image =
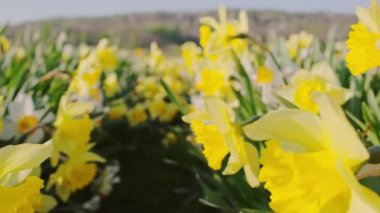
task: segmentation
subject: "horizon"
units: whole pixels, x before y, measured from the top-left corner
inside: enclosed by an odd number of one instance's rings
[[[161,12],[173,12],[178,13],[215,11],[219,5],[224,4],[228,9],[247,10],[269,10],[298,13],[316,13],[321,12],[341,14],[354,15],[356,6],[368,6],[371,1],[355,0],[337,0],[333,1],[325,0],[316,1],[308,0],[289,0],[285,3],[278,0],[253,0],[249,2],[245,0],[237,0],[228,2],[219,0],[213,0],[206,2],[199,0],[194,0],[190,3],[181,2],[173,0],[162,0],[158,1],[146,0],[141,0],[138,2],[111,0],[107,1],[101,0],[83,0],[79,2],[72,0],[68,0],[64,2],[55,0],[39,0],[32,2],[21,0],[13,0],[15,1],[4,3],[0,9],[0,24],[8,23],[12,25],[20,24],[26,22],[38,21],[56,18],[83,18],[102,17],[120,15],[139,14]]]

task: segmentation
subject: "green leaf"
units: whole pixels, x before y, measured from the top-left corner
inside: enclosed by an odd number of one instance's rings
[[[367,98],[368,104],[376,119],[377,123],[380,123],[380,110],[379,105],[373,92],[371,88],[370,90],[367,91]]]
[[[178,99],[169,87],[165,82],[164,80],[160,79],[160,83],[163,87],[167,94],[170,100],[174,103],[181,113],[183,115],[187,114],[186,110],[180,103]]]

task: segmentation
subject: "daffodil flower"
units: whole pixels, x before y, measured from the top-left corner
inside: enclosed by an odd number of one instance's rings
[[[149,110],[149,112],[151,119],[157,119],[161,122],[169,122],[174,119],[175,116],[177,115],[178,111],[177,107],[172,103],[169,103],[164,100],[161,98],[154,98],[154,99],[150,101],[147,105]]]
[[[11,43],[7,37],[3,35],[0,35],[0,53],[3,54],[7,53],[9,50],[11,46]]]
[[[148,119],[148,115],[146,111],[146,107],[147,108],[144,104],[138,104],[132,108],[128,110],[127,115],[128,120],[130,125],[132,126],[136,126],[143,123]]]
[[[219,15],[219,19],[218,21],[211,17],[202,17],[200,20],[201,24],[200,31],[200,43],[206,56],[214,60],[223,55],[222,53],[227,51],[231,49],[231,47],[239,54],[243,54],[247,50],[248,42],[244,40],[240,39],[232,39],[232,37],[237,36],[241,34],[247,34],[249,30],[247,14],[244,10],[239,13],[239,20],[231,20],[227,19],[227,12],[225,6],[220,6],[218,10]]]
[[[295,60],[304,59],[307,55],[308,48],[309,48],[314,40],[314,36],[304,31],[303,31],[298,34],[294,34],[290,35],[288,40],[286,42],[286,47],[289,55],[291,59]]]
[[[204,97],[204,111],[196,111],[183,117],[184,121],[190,124],[195,136],[196,142],[203,145],[203,153],[207,159],[208,165],[213,169],[218,171],[221,167],[222,161],[229,152],[230,156],[227,165],[223,172],[224,175],[231,175],[237,173],[242,167],[244,169],[248,183],[252,187],[257,187],[259,183],[257,177],[259,169],[258,162],[258,153],[255,147],[251,144],[245,141],[240,129],[233,122],[234,116],[233,114],[222,100],[216,97]]]
[[[91,133],[93,129],[94,125],[88,114],[89,111],[92,107],[92,105],[88,103],[75,102],[73,103],[67,103],[66,97],[64,95],[61,99],[60,107],[58,113],[57,118],[54,124],[57,129],[56,130],[53,136],[54,147],[53,152],[51,158],[51,162],[54,167],[58,164],[59,157],[61,152],[69,156],[79,148],[86,146],[89,142],[91,138]]]
[[[37,208],[41,208],[44,204],[43,197],[40,192],[44,185],[42,180],[38,177],[34,175],[32,171],[36,168],[51,155],[52,149],[52,142],[47,142],[43,144],[32,144],[10,145],[4,147],[0,149],[0,206],[1,212],[7,213],[20,212],[34,212]]]
[[[369,70],[380,66],[380,60],[378,60],[380,56],[380,8],[378,5],[377,0],[372,0],[370,8],[357,7],[357,15],[359,19],[359,23],[352,25],[347,42],[347,47],[349,51],[346,56],[347,65],[349,69],[353,75],[358,75],[363,73]]]
[[[44,133],[42,129],[37,126],[48,122],[52,120],[52,117],[49,113],[43,120],[42,117],[46,111],[44,110],[35,110],[33,100],[31,96],[21,93],[19,93],[13,102],[9,103],[8,107],[9,117],[4,119],[4,130],[0,138],[8,140],[14,137],[19,137],[25,134],[28,134],[25,142],[32,143],[36,143],[40,142],[44,135]]]
[[[278,94],[282,96],[302,109],[314,113],[318,113],[319,107],[312,98],[312,95],[316,92],[321,92],[327,94],[331,97],[335,99],[339,104],[343,104],[352,96],[352,92],[350,90],[340,87],[340,83],[331,67],[327,63],[323,62],[319,62],[312,67],[311,71],[305,70],[300,70],[294,75],[290,81],[290,84],[278,90]]]
[[[101,39],[98,44],[97,48],[96,49],[96,61],[100,68],[104,71],[113,71],[117,68],[119,60],[117,54],[117,48],[115,47],[110,47],[108,44],[108,40],[106,39]]]
[[[355,177],[355,173],[361,165],[368,160],[369,155],[353,128],[348,121],[339,105],[325,94],[316,94],[314,98],[319,107],[320,117],[314,114],[297,109],[282,109],[271,112],[251,124],[244,127],[244,131],[249,138],[259,141],[266,141],[267,146],[260,160],[263,167],[261,168],[259,180],[265,182],[265,186],[271,193],[270,207],[277,212],[380,212],[380,198],[373,192],[360,184]]]
[[[85,144],[87,145],[79,146],[70,152],[69,159],[65,162],[59,165],[57,171],[51,175],[47,187],[48,189],[55,186],[57,193],[62,200],[66,202],[72,193],[78,190],[83,188],[92,182],[95,177],[97,170],[96,162],[104,162],[105,160],[96,154],[89,151],[95,144]]]

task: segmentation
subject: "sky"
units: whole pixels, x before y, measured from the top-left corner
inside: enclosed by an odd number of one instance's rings
[[[371,0],[223,0],[131,0],[0,0],[0,23],[8,22],[12,24],[15,24],[27,21],[32,21],[56,17],[81,17],[104,16],[125,14],[149,12],[162,11],[202,11],[216,9],[218,5],[225,4],[228,8],[241,9],[272,9],[293,12],[319,12],[324,11],[338,13],[354,14],[356,6],[368,6]]]

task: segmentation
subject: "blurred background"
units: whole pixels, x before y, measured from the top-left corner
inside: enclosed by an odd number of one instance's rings
[[[142,0],[136,1],[128,0],[124,1],[114,0],[83,0],[79,1],[73,0],[60,1],[54,0],[40,0],[34,1],[15,0],[2,2],[0,9],[0,24],[8,23],[10,26],[7,32],[9,36],[14,36],[16,32],[44,28],[51,26],[51,30],[59,31],[69,30],[73,40],[87,41],[95,43],[101,36],[111,36],[120,38],[120,45],[127,47],[147,47],[152,40],[157,41],[162,48],[172,44],[179,44],[186,40],[196,40],[198,32],[198,18],[206,14],[215,14],[214,12],[219,5],[224,4],[231,12],[233,16],[239,8],[249,11],[250,30],[257,36],[263,36],[269,33],[276,33],[286,36],[293,32],[297,32],[303,29],[312,33],[323,39],[326,35],[327,30],[339,27],[338,38],[343,39],[350,25],[355,19],[354,15],[356,4],[365,6],[370,2],[362,0],[321,0],[317,1],[309,0],[241,0],[227,1],[213,0],[209,1],[197,0],[190,1],[164,0],[155,1],[151,0]]]

